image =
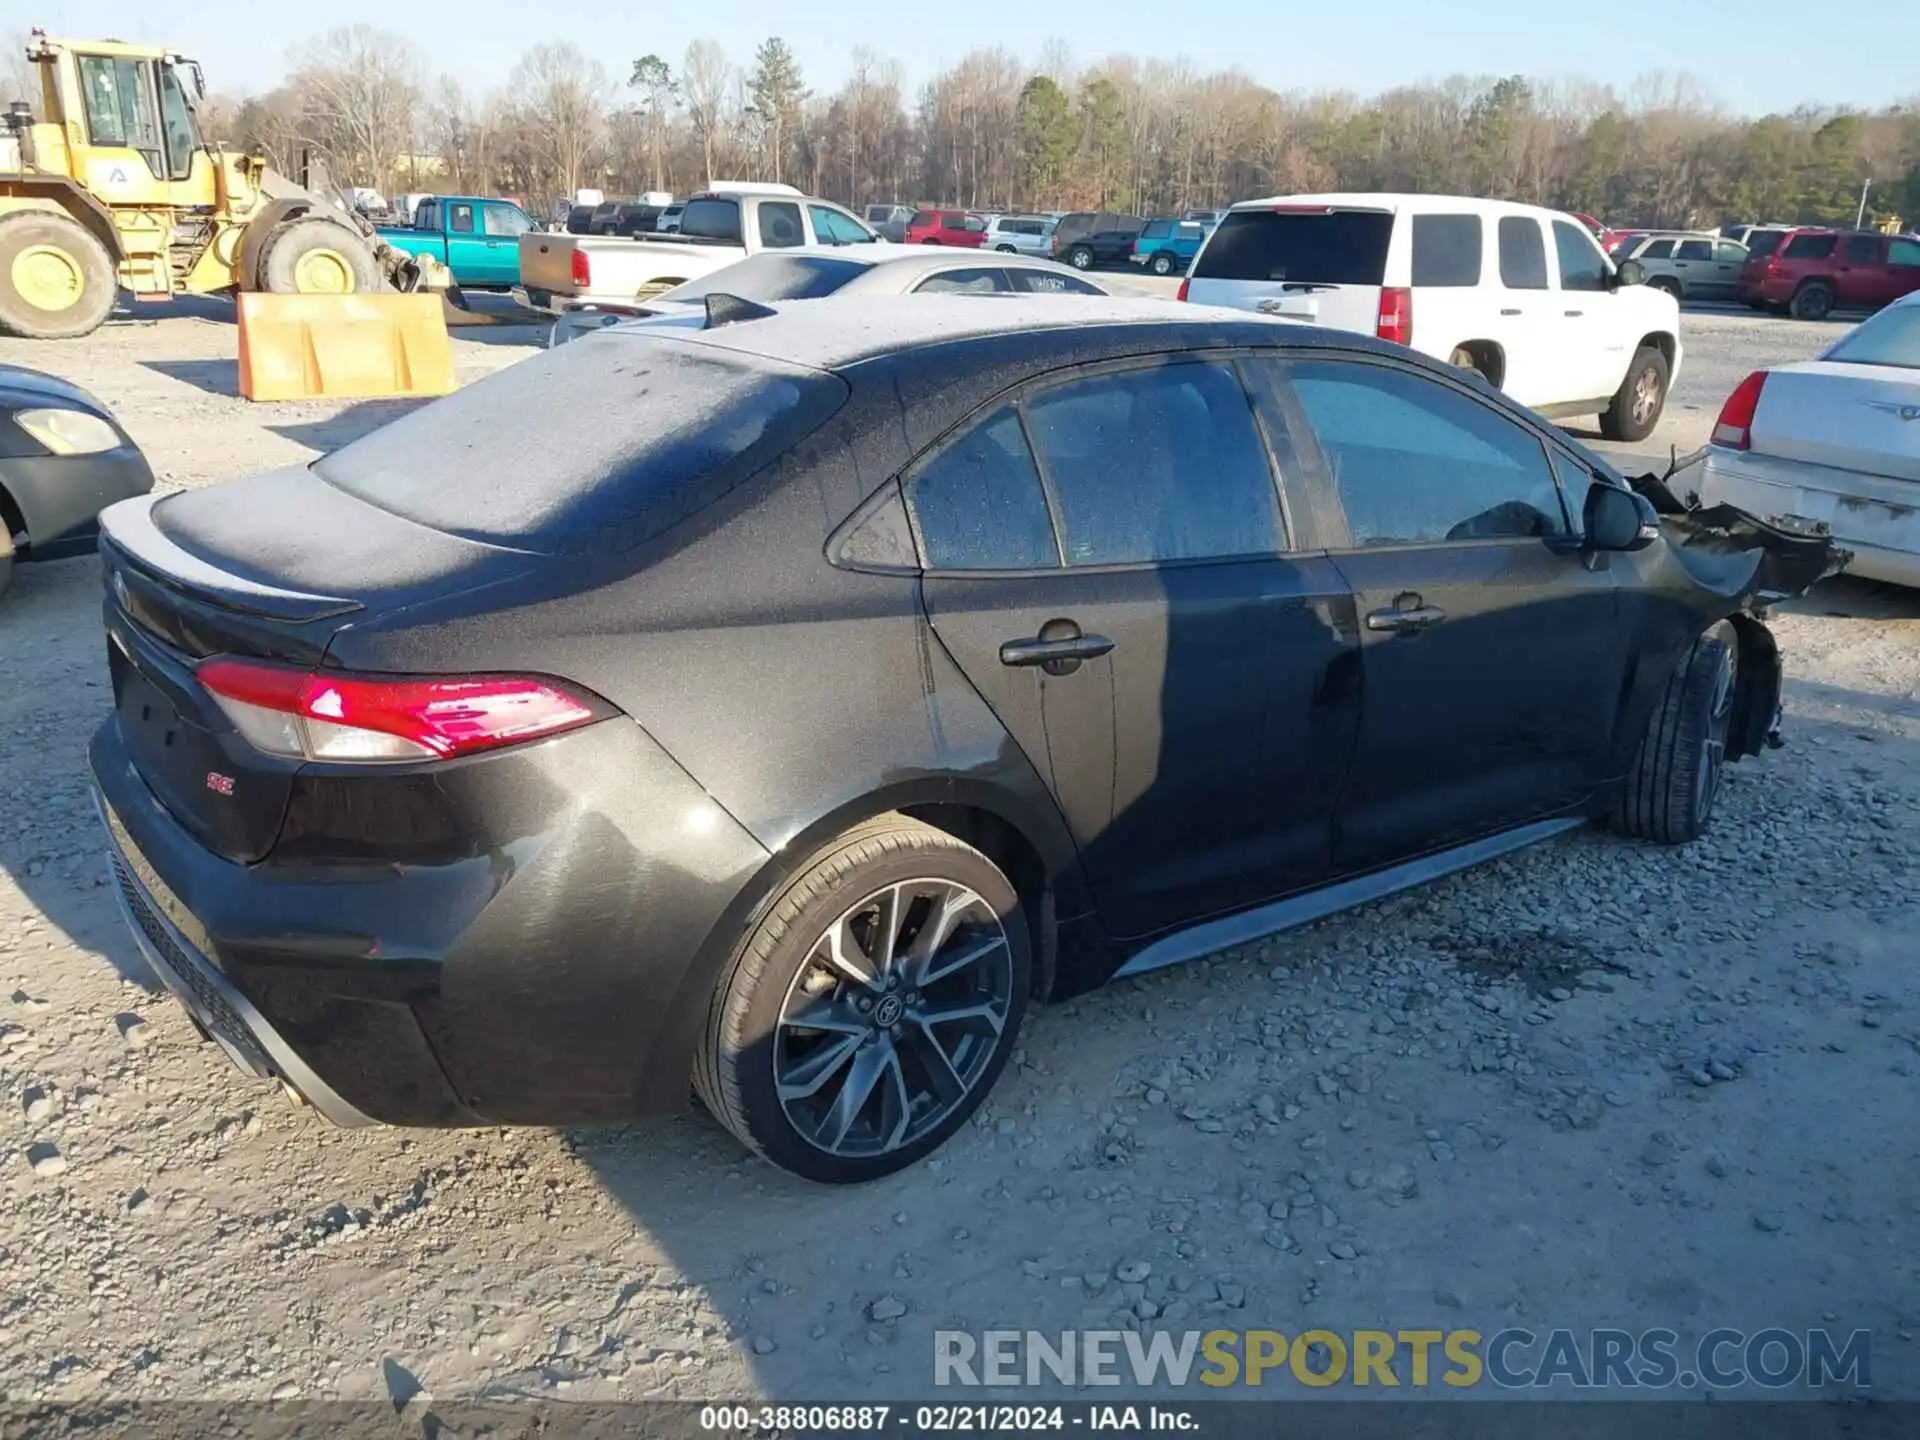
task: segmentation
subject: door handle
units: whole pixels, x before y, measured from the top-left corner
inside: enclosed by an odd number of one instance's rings
[[[1519,316],[1523,313],[1520,309],[1514,308],[1502,308],[1499,313],[1504,317],[1512,317]]]
[[[1445,612],[1438,607],[1421,604],[1406,608],[1389,608],[1368,613],[1365,618],[1366,627],[1371,631],[1399,634],[1411,634],[1435,625],[1444,620]]]
[[[1042,627],[1039,636],[1005,642],[1000,646],[999,657],[1002,664],[1011,667],[1039,666],[1049,675],[1068,675],[1078,669],[1082,662],[1106,655],[1115,648],[1113,639],[1095,634],[1083,634],[1072,621],[1051,621]]]
[[[1566,318],[1578,318],[1584,315],[1584,311],[1579,309],[1571,309],[1563,311]]]

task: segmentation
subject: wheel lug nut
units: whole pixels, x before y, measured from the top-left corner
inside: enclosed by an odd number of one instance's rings
[[[871,1011],[873,1003],[871,999],[863,996],[858,999],[857,1004],[858,1009],[863,1013]]]

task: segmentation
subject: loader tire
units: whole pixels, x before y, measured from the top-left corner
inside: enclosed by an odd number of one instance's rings
[[[268,238],[260,264],[261,290],[276,294],[331,294],[376,293],[383,289],[377,265],[365,240],[346,227],[324,218],[310,216],[293,220]]]
[[[64,215],[49,211],[24,211],[0,218],[0,333],[27,339],[73,339],[92,333],[109,317],[115,301],[117,286],[114,262],[104,246],[80,224]]]

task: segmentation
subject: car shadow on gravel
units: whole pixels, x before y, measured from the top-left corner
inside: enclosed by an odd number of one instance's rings
[[[265,429],[314,450],[317,456],[323,456],[417,410],[432,401],[426,396],[362,401],[333,416],[318,420],[267,425]]]

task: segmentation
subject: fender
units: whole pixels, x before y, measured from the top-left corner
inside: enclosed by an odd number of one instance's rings
[[[65,214],[85,227],[107,250],[109,257],[117,264],[127,258],[110,210],[75,181],[68,177],[36,173],[0,177],[0,197],[14,196],[50,202],[50,208]],[[4,220],[5,214],[19,212],[0,212],[0,220]]]
[[[242,235],[235,271],[239,290],[256,291],[262,288],[259,267],[268,238],[281,225],[311,211],[316,203],[309,197],[286,197],[272,200],[261,207],[249,221]]]

